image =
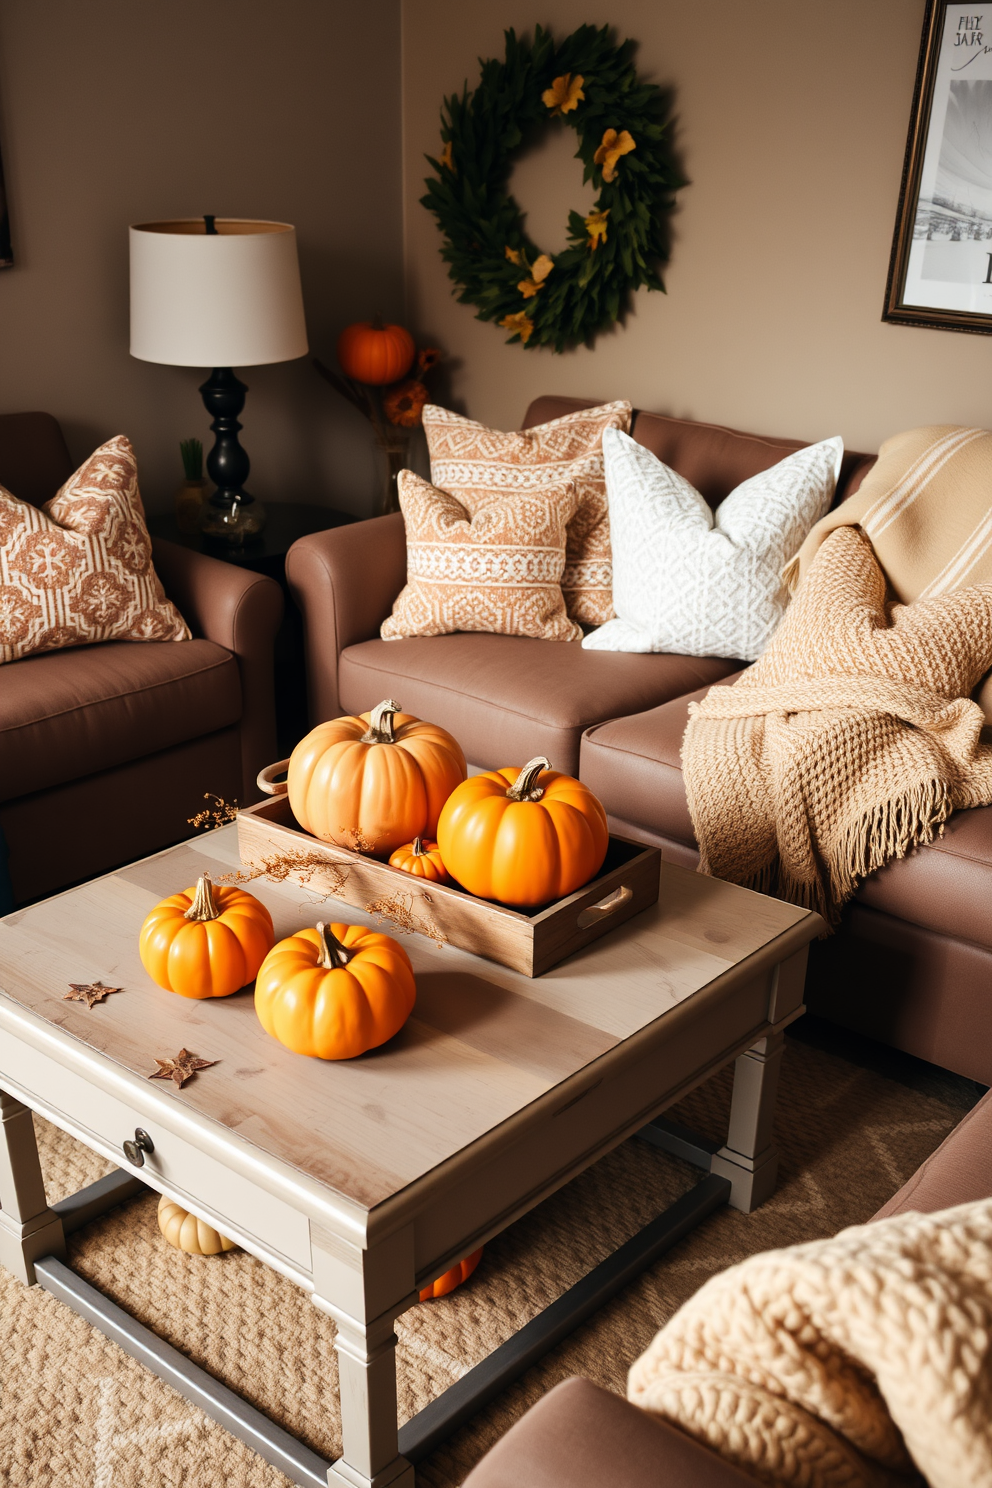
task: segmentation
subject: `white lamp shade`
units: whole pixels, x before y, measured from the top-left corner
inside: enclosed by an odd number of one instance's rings
[[[308,349],[294,227],[286,223],[216,218],[216,232],[208,235],[203,218],[137,224],[130,227],[130,270],[131,354],[138,359],[167,364],[200,367],[240,367],[285,361],[305,355]]]

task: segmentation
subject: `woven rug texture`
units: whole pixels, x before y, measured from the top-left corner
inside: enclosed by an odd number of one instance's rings
[[[664,1321],[713,1273],[760,1250],[818,1238],[869,1218],[944,1138],[976,1098],[975,1087],[950,1077],[915,1088],[818,1047],[788,1039],[776,1121],[782,1163],[776,1195],[752,1215],[719,1211],[437,1450],[416,1471],[421,1488],[455,1488],[487,1449],[529,1406],[561,1379],[579,1373],[622,1395],[628,1368]],[[0,1270],[0,1483],[20,1488],[287,1488],[288,1481],[45,1291],[25,1288]],[[187,1256],[169,1246],[157,1229],[155,1197],[142,1197],[70,1236],[70,1264],[132,1314],[327,1457],[341,1453],[333,1325],[298,1288],[241,1251],[210,1258]],[[634,1138],[490,1243],[472,1280],[448,1298],[415,1306],[397,1322],[400,1420],[405,1420],[434,1398],[698,1180],[697,1171]],[[109,1169],[104,1161],[49,1124],[36,1120],[50,1200],[72,1193]],[[724,1135],[731,1085],[730,1069],[696,1091],[669,1114],[715,1139]]]

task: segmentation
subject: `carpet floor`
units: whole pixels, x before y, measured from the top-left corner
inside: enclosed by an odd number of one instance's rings
[[[937,1146],[979,1096],[977,1086],[896,1056],[865,1057],[840,1034],[817,1038],[810,1019],[787,1042],[778,1109],[781,1179],[774,1197],[750,1217],[728,1209],[717,1213],[438,1449],[416,1471],[421,1488],[455,1488],[493,1442],[554,1383],[576,1373],[623,1394],[627,1369],[659,1327],[711,1274],[757,1251],[820,1237],[868,1218]],[[288,1481],[39,1287],[28,1290],[0,1271],[0,1482],[16,1488],[282,1488]],[[189,1257],[171,1248],[157,1230],[155,1197],[141,1197],[70,1238],[70,1264],[133,1314],[323,1454],[340,1453],[334,1325],[298,1289],[240,1250],[212,1258]],[[491,1242],[471,1282],[446,1299],[417,1305],[398,1320],[400,1419],[412,1416],[697,1180],[696,1171],[635,1138]],[[104,1162],[55,1128],[36,1121],[51,1200],[73,1192],[108,1170]],[[670,1115],[713,1137],[722,1136],[729,1104],[730,1071],[697,1090]]]

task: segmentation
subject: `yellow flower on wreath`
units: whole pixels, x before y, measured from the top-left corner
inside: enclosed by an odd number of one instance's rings
[[[448,140],[445,145],[444,150],[440,158],[440,165],[455,173],[455,168],[453,160],[453,145],[451,140]]]
[[[512,333],[518,334],[522,343],[526,344],[532,334],[534,327],[533,321],[524,310],[513,314],[508,314],[499,321],[499,325]]]
[[[520,265],[521,261],[521,252],[508,245],[504,249],[506,259],[514,265]]]
[[[552,85],[542,93],[542,101],[551,112],[552,116],[565,114],[576,109],[580,101],[586,97],[583,90],[584,76],[567,73],[554,79]]]
[[[536,295],[554,267],[553,259],[548,255],[542,254],[535,261],[531,269],[530,278],[521,280],[517,287],[524,298],[530,298]]]
[[[589,238],[588,244],[590,251],[595,251],[601,241],[605,243],[607,236],[607,219],[611,210],[608,208],[598,212],[594,211],[584,218],[584,222]]]
[[[594,155],[594,163],[601,166],[604,182],[612,182],[616,176],[616,168],[620,157],[636,149],[636,142],[627,130],[619,132],[611,128],[604,132],[601,143]]]

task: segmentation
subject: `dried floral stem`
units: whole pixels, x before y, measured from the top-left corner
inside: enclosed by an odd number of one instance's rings
[[[349,869],[336,864],[317,851],[299,851],[266,857],[241,869],[219,876],[222,882],[245,884],[263,877],[272,883],[282,883],[294,877],[302,887],[312,887],[312,881],[322,875],[326,877],[326,897],[330,897],[342,890],[347,880]],[[318,888],[325,889],[323,882]]]
[[[448,938],[431,913],[420,919],[414,909],[415,894],[407,893],[373,899],[365,907],[365,912],[388,924],[393,929],[405,934],[420,933],[440,947],[446,945]],[[416,896],[429,906],[433,904],[430,895],[423,892]]]
[[[207,792],[204,796],[204,800],[217,802],[216,806],[212,808],[208,807],[188,819],[188,824],[197,829],[210,823],[213,831],[234,821],[237,817],[239,808],[237,801],[229,803],[215,793]]]

